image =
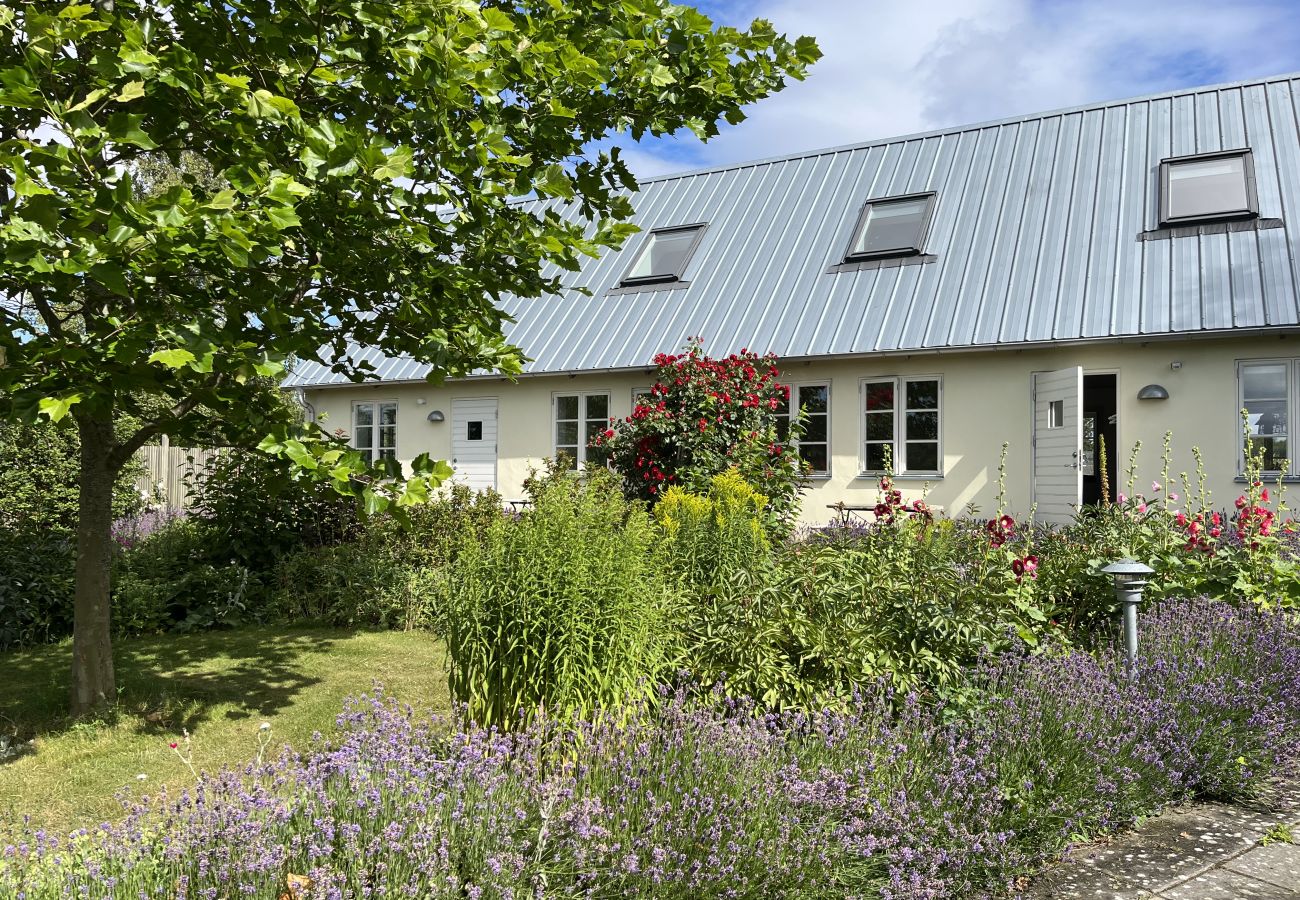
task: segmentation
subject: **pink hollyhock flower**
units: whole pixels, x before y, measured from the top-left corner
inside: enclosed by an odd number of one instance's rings
[[[1270,496],[1268,489],[1264,488],[1261,492],[1261,500],[1264,502],[1269,502]]]
[[[1162,486],[1158,481],[1153,481],[1152,484],[1151,489],[1153,493],[1157,493],[1162,490]]]
[[[1128,499],[1126,495],[1122,493],[1119,493],[1116,498],[1118,503],[1121,504],[1127,503]]]
[[[1180,498],[1178,493],[1172,492],[1167,496],[1171,502],[1178,502]]]

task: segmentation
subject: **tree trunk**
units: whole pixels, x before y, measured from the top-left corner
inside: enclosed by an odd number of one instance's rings
[[[111,418],[82,413],[77,419],[80,436],[80,487],[77,541],[71,699],[71,713],[79,716],[116,701],[116,690],[111,647],[110,606],[111,529],[114,473],[112,462],[114,436]]]

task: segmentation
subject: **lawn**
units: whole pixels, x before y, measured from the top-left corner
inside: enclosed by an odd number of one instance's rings
[[[329,732],[345,698],[381,680],[389,693],[418,708],[445,709],[449,706],[442,645],[428,634],[416,632],[366,632],[304,627],[251,627],[228,631],[120,640],[114,648],[121,699],[116,713],[98,722],[69,723],[65,715],[70,643],[0,654],[0,736],[19,740],[18,753],[0,761],[0,824],[29,816],[35,825],[62,831],[118,818],[122,806],[115,796],[123,790],[138,793],[181,789],[193,783],[193,776],[169,745],[187,729],[192,737],[193,766],[202,771],[246,763],[256,755],[258,726],[269,721],[274,747],[305,748],[314,732]]]

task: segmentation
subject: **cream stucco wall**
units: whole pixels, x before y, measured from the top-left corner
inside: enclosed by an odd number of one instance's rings
[[[860,473],[863,432],[859,386],[864,378],[900,375],[939,375],[943,381],[941,420],[944,471],[941,477],[900,478],[900,486],[911,496],[925,491],[930,502],[955,515],[973,503],[986,513],[995,503],[998,459],[1002,441],[1008,442],[1007,493],[1009,508],[1024,514],[1031,505],[1031,373],[1079,365],[1085,372],[1117,374],[1119,490],[1130,447],[1141,439],[1137,484],[1147,486],[1159,474],[1161,445],[1166,431],[1173,431],[1173,472],[1194,471],[1193,445],[1202,450],[1215,503],[1227,506],[1236,498],[1240,433],[1236,363],[1240,359],[1300,357],[1300,337],[1275,336],[1225,340],[1154,341],[1147,343],[1101,343],[1036,350],[902,355],[787,363],[785,381],[830,383],[831,474],[810,480],[801,518],[809,524],[827,520],[829,502],[874,503],[876,478]],[[524,377],[515,383],[493,377],[455,382],[436,388],[423,384],[346,386],[311,390],[306,397],[330,428],[349,429],[351,404],[358,399],[398,401],[398,457],[407,461],[422,452],[450,459],[452,398],[495,397],[499,402],[498,487],[506,497],[522,496],[522,480],[553,451],[551,398],[558,393],[608,391],[613,415],[621,418],[631,411],[633,390],[651,384],[649,370],[619,373]],[[1149,383],[1164,384],[1171,396],[1166,401],[1138,401],[1137,390]],[[449,420],[432,424],[425,419],[430,410],[442,409]]]

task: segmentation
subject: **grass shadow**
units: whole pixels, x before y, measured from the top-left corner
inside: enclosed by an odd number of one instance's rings
[[[140,733],[179,733],[183,728],[192,732],[211,717],[215,706],[234,706],[225,710],[226,720],[271,715],[287,707],[303,691],[320,682],[321,657],[351,633],[334,629],[298,628],[253,628],[185,635],[167,635],[116,641],[114,653],[119,693],[117,704],[100,715],[98,723],[112,724],[129,719]],[[71,655],[70,643],[34,648],[0,655],[4,687],[0,692],[0,733],[7,733],[12,748],[4,763],[23,755],[12,750],[13,744],[86,726],[68,717],[68,690]]]

